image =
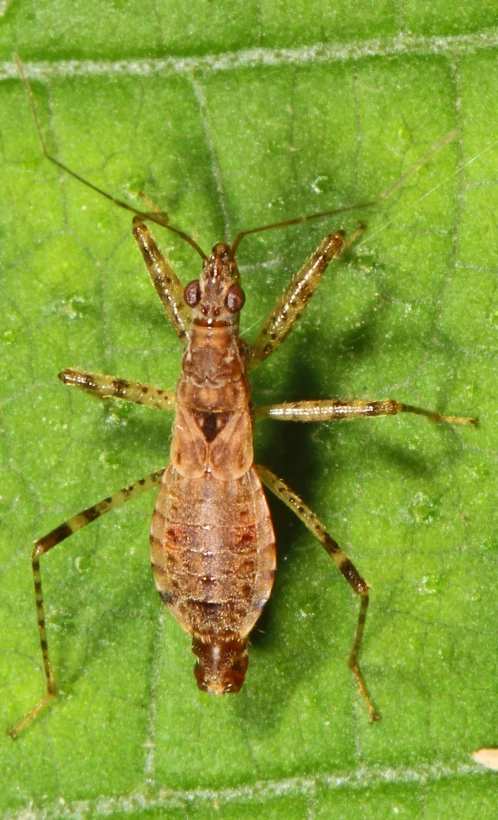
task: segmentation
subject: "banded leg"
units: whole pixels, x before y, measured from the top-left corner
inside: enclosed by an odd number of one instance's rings
[[[256,470],[263,484],[291,509],[320,542],[357,595],[361,598],[360,609],[354,643],[348,662],[349,667],[353,673],[360,692],[369,711],[371,720],[376,721],[380,719],[371,702],[358,663],[358,657],[361,646],[364,630],[369,599],[369,587],[367,583],[360,575],[346,554],[329,534],[316,516],[297,494],[292,491],[285,482],[267,468],[261,465],[256,465]]]
[[[176,333],[184,344],[187,337],[187,333],[192,321],[192,312],[190,307],[184,300],[184,288],[173,269],[164,257],[147,226],[137,215],[133,220],[133,228],[132,232],[141,252],[155,288],[165,311]]]
[[[284,421],[314,422],[382,416],[392,416],[404,412],[422,415],[435,422],[445,422],[455,424],[477,425],[477,419],[473,418],[445,415],[392,400],[371,401],[354,399],[350,400],[336,400],[328,399],[291,402],[284,402],[255,409],[255,419],[273,418]]]
[[[344,252],[357,238],[366,226],[362,225],[349,240],[345,239],[345,232],[341,230],[329,235],[307,261],[282,294],[275,306],[258,333],[252,347],[248,368],[254,369],[281,345],[300,317],[321,280],[322,276],[332,260],[341,256]]]
[[[66,385],[79,388],[100,399],[115,398],[144,405],[153,408],[168,410],[174,409],[176,404],[175,393],[155,387],[137,382],[131,382],[111,376],[105,375],[85,373],[72,369],[67,369],[58,374],[58,378]]]
[[[35,592],[38,627],[46,681],[47,693],[23,719],[9,731],[11,738],[15,739],[21,730],[33,720],[44,707],[56,694],[56,686],[49,655],[45,621],[45,614],[40,567],[40,557],[83,527],[111,510],[115,509],[127,501],[144,493],[160,483],[164,470],[161,470],[135,482],[95,505],[90,507],[71,518],[40,539],[35,542],[31,558]]]

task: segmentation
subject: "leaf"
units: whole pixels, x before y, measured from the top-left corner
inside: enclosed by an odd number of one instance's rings
[[[495,484],[497,297],[495,104],[498,80],[492,9],[486,4],[404,4],[402,21],[391,3],[257,4],[192,2],[155,4],[143,2],[4,4],[0,26],[3,69],[1,92],[2,439],[1,643],[2,723],[11,727],[44,693],[29,559],[30,543],[69,516],[167,463],[171,417],[136,406],[103,405],[60,385],[56,374],[67,365],[173,388],[179,373],[180,347],[159,306],[131,237],[129,216],[63,174],[42,157],[28,102],[10,58],[14,46],[27,66],[50,151],[85,178],[135,205],[141,190],[205,248],[246,228],[377,197],[455,127],[457,139],[412,176],[382,206],[245,238],[238,255],[247,296],[243,328],[250,339],[288,280],[328,231],[343,226],[350,234],[364,218],[369,228],[345,260],[335,264],[287,342],[254,376],[256,403],[329,396],[387,398],[458,414],[479,415],[479,430],[433,425],[415,416],[319,425],[262,424],[256,433],[258,456],[303,495],[371,584],[372,596],[361,661],[365,679],[383,721],[372,726],[347,666],[359,604],[320,547],[291,515],[272,502],[279,544],[279,570],[274,594],[253,637],[247,681],[239,696],[215,699],[196,690],[188,641],[159,602],[147,565],[147,535],[154,498],[148,495],[99,520],[42,560],[50,651],[61,695],[13,744],[6,735],[0,747],[3,816],[71,816],[312,817],[405,816],[491,817],[495,801],[490,779],[468,761],[471,750],[496,743],[496,563]],[[197,276],[199,261],[191,249],[159,229],[155,233],[184,283]]]

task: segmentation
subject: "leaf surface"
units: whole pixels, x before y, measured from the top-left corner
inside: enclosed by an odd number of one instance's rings
[[[239,696],[214,699],[196,690],[188,641],[159,602],[148,567],[148,530],[154,494],[139,498],[84,530],[42,560],[49,641],[61,697],[13,744],[7,736],[0,742],[0,811],[4,817],[99,817],[387,817],[492,817],[492,774],[482,773],[468,758],[474,749],[496,745],[496,456],[497,251],[498,161],[493,111],[498,91],[495,16],[489,4],[404,3],[401,18],[392,3],[293,3],[189,3],[166,2],[65,2],[5,3],[0,11],[1,243],[1,497],[0,567],[2,724],[11,727],[44,692],[29,563],[30,543],[71,515],[168,463],[171,416],[137,406],[105,405],[60,385],[56,374],[68,365],[174,389],[180,366],[180,345],[162,313],[130,234],[130,217],[59,171],[42,157],[27,99],[10,57],[14,46],[27,66],[49,148],[59,159],[103,189],[140,207],[140,190],[208,252],[215,241],[232,239],[241,229],[376,198],[454,128],[457,137],[377,207],[246,238],[238,254],[247,300],[241,326],[250,340],[283,288],[328,231],[367,221],[367,231],[345,259],[333,265],[289,341],[254,374],[255,404],[310,398],[390,398],[455,414],[479,416],[480,428],[439,426],[413,416],[319,425],[260,424],[256,433],[258,456],[303,496],[368,580],[373,590],[362,655],[363,673],[383,721],[371,726],[347,665],[359,604],[318,544],[292,515],[272,501],[280,555],[275,592],[253,636],[247,681]],[[172,235],[157,228],[155,235],[184,283],[198,276],[200,259]]]

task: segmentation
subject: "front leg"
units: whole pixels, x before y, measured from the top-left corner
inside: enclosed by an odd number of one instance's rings
[[[357,238],[366,226],[362,225],[348,241],[345,237],[345,232],[341,230],[329,235],[307,261],[282,294],[271,313],[261,328],[252,346],[248,368],[254,369],[281,345],[300,317],[321,280],[322,276],[332,260],[341,256],[344,252]]]
[[[175,408],[176,401],[174,392],[136,382],[132,382],[112,376],[86,373],[71,369],[67,369],[58,374],[58,378],[66,385],[79,388],[100,399],[115,398],[144,405],[153,408],[170,410]]]
[[[154,286],[166,313],[176,333],[184,344],[192,321],[192,311],[184,298],[184,288],[173,269],[163,255],[147,226],[140,217],[136,216],[133,221],[133,228],[132,232],[141,252]]]

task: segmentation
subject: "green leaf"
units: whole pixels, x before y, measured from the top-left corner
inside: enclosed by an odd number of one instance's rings
[[[14,47],[27,67],[49,148],[63,163],[112,194],[140,207],[141,190],[205,249],[245,228],[376,198],[454,128],[457,137],[377,207],[243,239],[238,258],[248,299],[242,325],[249,340],[289,279],[328,231],[343,226],[350,234],[364,218],[369,227],[345,260],[334,264],[287,343],[254,374],[254,403],[329,397],[390,398],[459,415],[479,415],[480,428],[435,425],[415,416],[318,425],[262,423],[256,434],[258,458],[286,479],[312,507],[373,587],[361,659],[364,676],[383,721],[372,726],[347,665],[359,604],[320,546],[290,513],[272,502],[279,546],[279,570],[273,596],[253,636],[247,681],[240,695],[215,699],[196,690],[190,643],[159,601],[148,567],[148,530],[154,494],[140,498],[88,527],[42,560],[49,643],[60,696],[13,744],[6,734],[0,744],[0,813],[6,817],[44,816],[248,817],[492,817],[496,803],[491,774],[483,774],[469,759],[472,750],[497,743],[496,563],[496,354],[498,350],[496,101],[498,90],[495,14],[491,4],[404,3],[402,16],[393,3],[281,3],[175,2],[0,3],[1,264],[3,306],[1,328],[1,723],[7,729],[28,712],[44,692],[29,559],[31,541],[87,506],[168,463],[171,416],[137,406],[103,405],[58,383],[58,371],[71,365],[175,389],[181,347],[164,317],[130,233],[130,216],[64,174],[43,158],[24,89],[10,57]],[[184,283],[198,275],[199,260],[189,247],[157,228],[160,243]]]

